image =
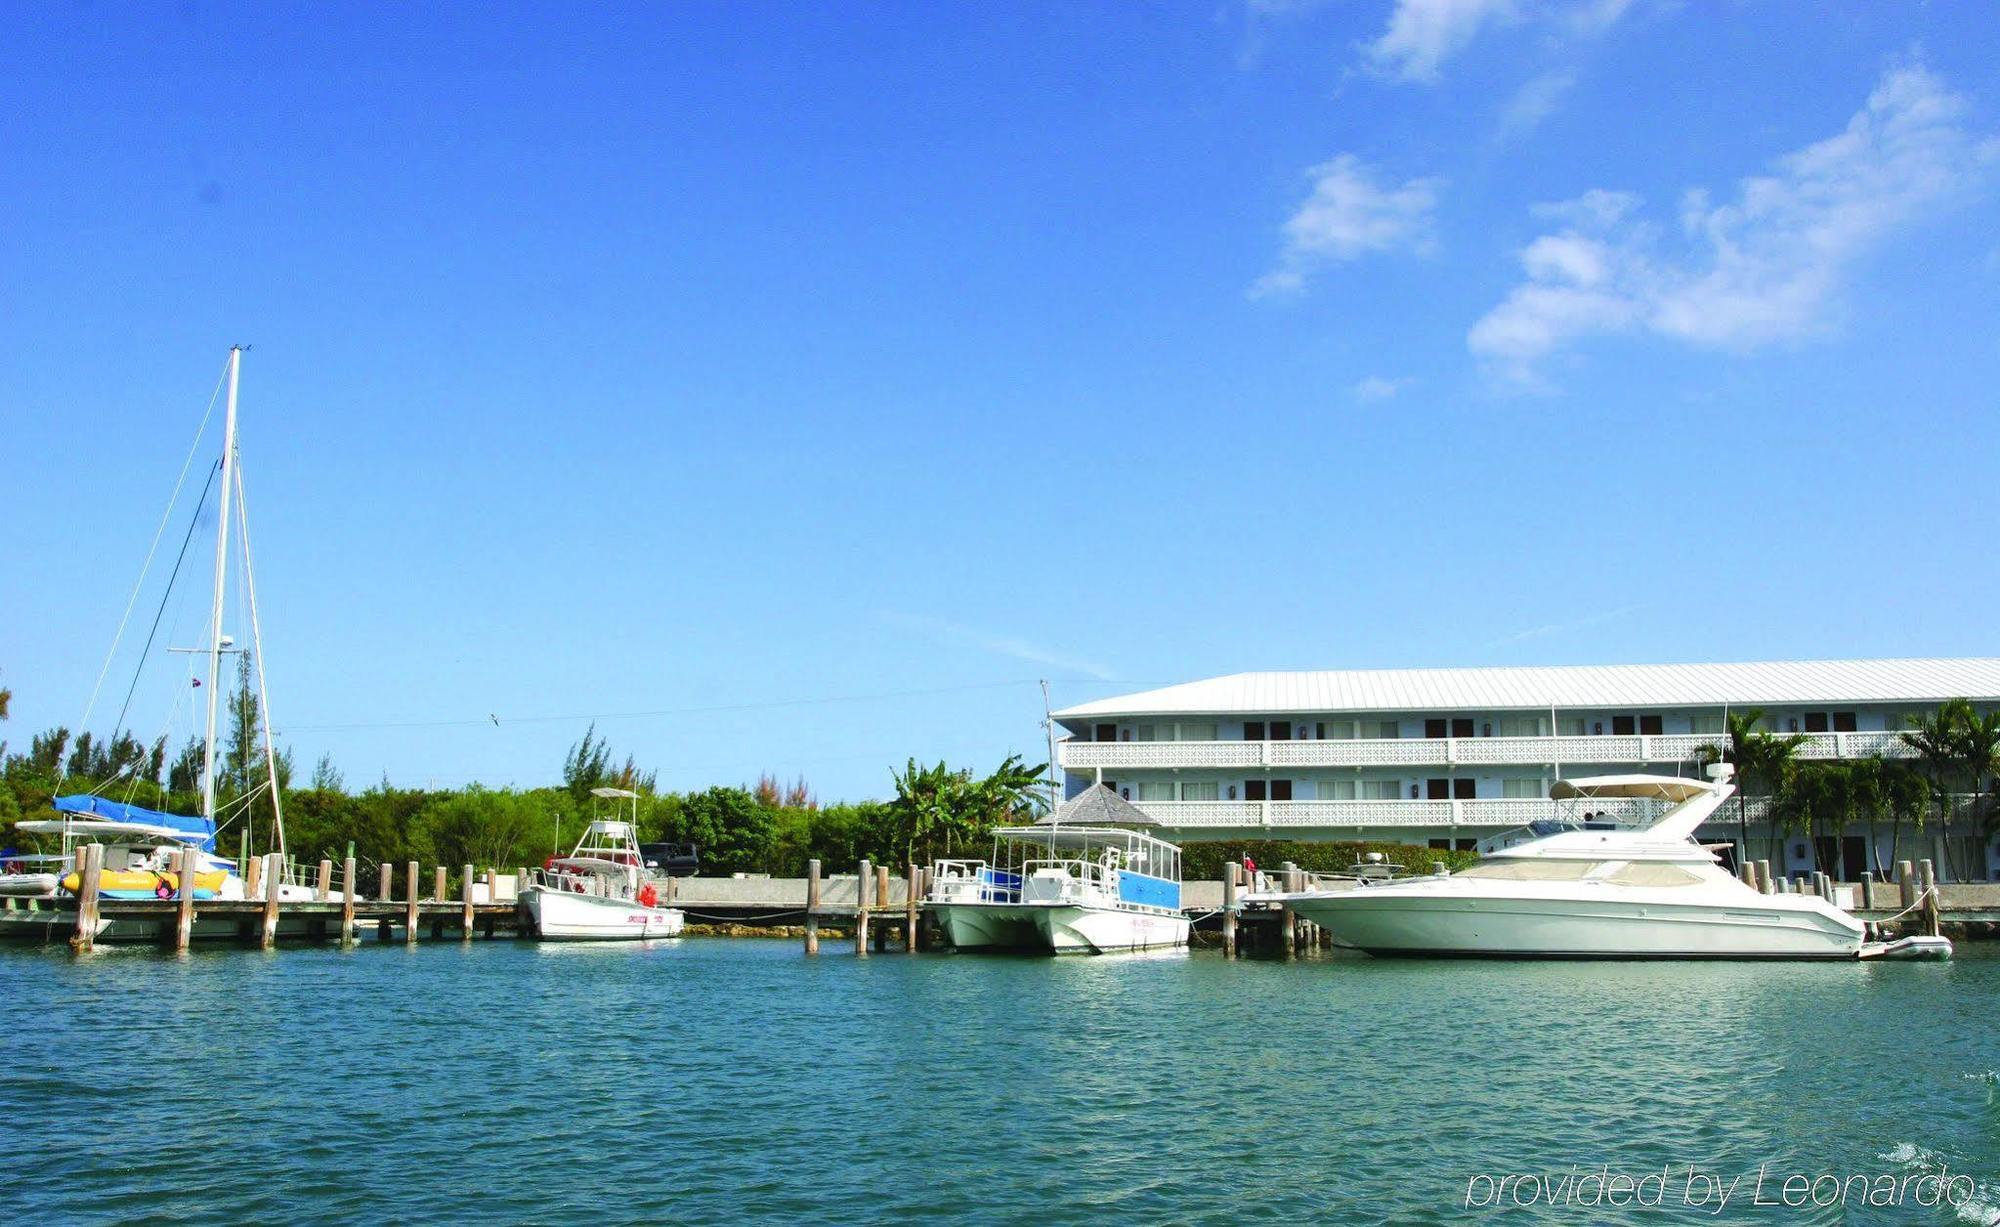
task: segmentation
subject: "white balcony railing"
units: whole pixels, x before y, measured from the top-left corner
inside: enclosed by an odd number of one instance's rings
[[[1285,829],[1309,828],[1332,833],[1346,832],[1360,834],[1391,828],[1460,828],[1503,829],[1521,826],[1537,819],[1574,816],[1575,808],[1544,799],[1484,799],[1476,800],[1157,802],[1134,802],[1171,831]],[[1647,821],[1661,812],[1659,803],[1631,800],[1592,800],[1586,808],[1623,824]],[[1746,808],[1748,821],[1761,822],[1767,805],[1763,798],[1750,798]],[[1710,819],[1710,825],[1733,823],[1738,818],[1734,801]]]
[[[1714,734],[1642,735],[1404,739],[1159,742],[1108,742],[1064,741],[1059,747],[1060,766],[1069,770],[1183,769],[1321,767],[1681,763],[1695,760],[1703,747],[1718,745],[1723,739]],[[1805,734],[1797,755],[1803,759],[1829,759],[1914,756],[1895,731]]]

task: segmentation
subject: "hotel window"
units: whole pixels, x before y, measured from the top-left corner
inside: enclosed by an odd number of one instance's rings
[[[1176,789],[1175,783],[1171,781],[1158,782],[1154,781],[1143,781],[1137,784],[1137,800],[1141,802],[1168,802],[1176,799],[1175,793]]]
[[[1724,717],[1719,714],[1710,715],[1698,714],[1690,717],[1690,732],[1699,735],[1711,735],[1722,734],[1727,730]]]
[[[1636,731],[1636,722],[1634,717],[1629,715],[1613,716],[1612,723],[1612,729],[1613,735],[1622,736],[1634,735]]]
[[[1503,781],[1503,797],[1507,799],[1545,799],[1546,793],[1543,781],[1538,778],[1510,778]]]
[[[1447,721],[1442,718],[1432,718],[1424,720],[1424,737],[1428,739],[1444,739],[1447,735]]]
[[[1344,801],[1356,799],[1356,781],[1350,779],[1346,780],[1321,780],[1317,786],[1317,797],[1321,800]]]
[[[1834,732],[1852,732],[1857,731],[1857,718],[1855,712],[1833,712],[1832,717],[1832,727]]]
[[[1586,721],[1580,717],[1564,717],[1558,719],[1557,725],[1558,733],[1565,736],[1583,736],[1587,734]]]
[[[1426,781],[1426,799],[1433,800],[1450,800],[1453,781],[1448,778],[1433,778]]]
[[[1177,739],[1183,741],[1217,741],[1217,726],[1213,723],[1183,723],[1178,724]]]
[[[1155,726],[1151,724],[1138,724],[1135,729],[1135,740],[1142,742],[1151,742],[1155,740]]]
[[[1828,731],[1828,715],[1823,712],[1805,713],[1804,721],[1805,731],[1809,733],[1824,733]]]
[[[1247,801],[1263,801],[1267,799],[1267,789],[1266,782],[1260,779],[1246,781],[1244,787],[1244,796]]]
[[[1243,739],[1247,741],[1265,741],[1266,731],[1265,721],[1245,721],[1243,725]]]
[[[1475,734],[1475,721],[1470,718],[1454,718],[1451,722],[1450,735],[1454,738],[1472,738]]]
[[[1270,740],[1290,740],[1292,735],[1292,724],[1287,720],[1272,720],[1268,726]]]
[[[1361,780],[1361,795],[1363,800],[1394,801],[1401,797],[1401,782],[1397,780]]]
[[[1270,783],[1270,800],[1288,802],[1293,799],[1292,781],[1288,779],[1272,779]]]
[[[1117,740],[1117,725],[1110,723],[1095,725],[1094,740],[1101,742],[1113,742]]]
[[[1501,718],[1499,722],[1499,735],[1503,737],[1538,737],[1546,734],[1546,726],[1543,717],[1537,716],[1529,717],[1516,716]]]
[[[1397,739],[1400,735],[1399,723],[1395,721],[1361,721],[1360,726],[1360,736],[1365,739]]]
[[[1186,801],[1219,801],[1219,783],[1214,781],[1205,782],[1184,782],[1181,786],[1181,800]]]
[[[1642,715],[1639,719],[1639,731],[1642,735],[1653,736],[1661,735],[1663,731],[1663,716],[1657,715]]]
[[[1355,739],[1355,722],[1351,720],[1335,720],[1318,723],[1318,738],[1323,739],[1344,740]]]

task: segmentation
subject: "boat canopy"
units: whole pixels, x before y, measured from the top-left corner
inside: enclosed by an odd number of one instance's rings
[[[176,833],[188,842],[196,843],[203,851],[214,852],[216,827],[212,819],[156,811],[89,794],[76,794],[54,798],[53,807],[57,812],[84,815],[115,822],[163,828]]]
[[[1677,803],[1717,791],[1715,786],[1702,781],[1679,777],[1638,774],[1589,777],[1557,781],[1551,786],[1550,797],[1556,799],[1585,798],[1628,798],[1657,800]]]
[[[597,787],[590,790],[592,795],[602,798],[636,799],[639,795],[636,791],[613,787]]]

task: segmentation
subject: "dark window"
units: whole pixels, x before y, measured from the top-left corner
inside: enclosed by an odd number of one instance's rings
[[[1265,781],[1260,779],[1245,781],[1245,799],[1251,801],[1261,801],[1266,799],[1267,790]]]
[[[1474,736],[1474,721],[1470,718],[1454,718],[1451,723],[1451,736],[1455,738],[1470,738]]]
[[[1453,798],[1461,800],[1476,799],[1476,780],[1469,778],[1458,778],[1453,780]]]
[[[1118,727],[1114,724],[1097,724],[1095,728],[1094,739],[1100,742],[1111,742],[1116,740]]]
[[[1433,838],[1428,841],[1429,850],[1450,850],[1452,845],[1452,840],[1441,838]]]
[[[1270,782],[1270,799],[1274,801],[1292,801],[1292,781],[1288,779],[1275,779]]]
[[[1455,850],[1462,851],[1475,851],[1477,846],[1477,839],[1467,838],[1461,838],[1456,841]]]
[[[1260,741],[1265,739],[1265,724],[1261,721],[1246,721],[1243,726],[1244,730],[1243,736],[1245,740]]]
[[[1613,716],[1613,735],[1628,736],[1635,734],[1636,730],[1636,719],[1631,715]]]
[[[1324,722],[1316,722],[1315,727],[1314,738],[1323,740],[1327,738],[1326,725]]]
[[[1823,733],[1828,731],[1829,726],[1828,715],[1823,712],[1805,713],[1804,720],[1805,731],[1809,733]]]
[[[1862,873],[1868,870],[1866,839],[1861,836],[1844,836],[1841,842],[1841,871],[1840,880],[1848,882],[1859,882]]]
[[[1269,723],[1269,737],[1273,740],[1290,740],[1292,735],[1292,726],[1289,721],[1281,721],[1275,720]]]
[[[1434,778],[1426,781],[1427,799],[1434,800],[1445,800],[1450,799],[1452,781],[1447,778]]]
[[[1654,736],[1663,734],[1663,718],[1659,715],[1642,715],[1640,718],[1639,731],[1642,735]]]
[[[1832,717],[1832,726],[1834,732],[1853,732],[1857,730],[1857,723],[1856,712],[1833,712]]]
[[[1441,717],[1432,719],[1426,719],[1424,737],[1434,739],[1444,739],[1447,735],[1447,721]]]

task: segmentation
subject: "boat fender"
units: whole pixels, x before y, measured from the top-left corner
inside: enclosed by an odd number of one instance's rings
[[[658,898],[656,889],[652,883],[648,882],[642,887],[635,900],[644,907],[651,908],[655,906]]]

